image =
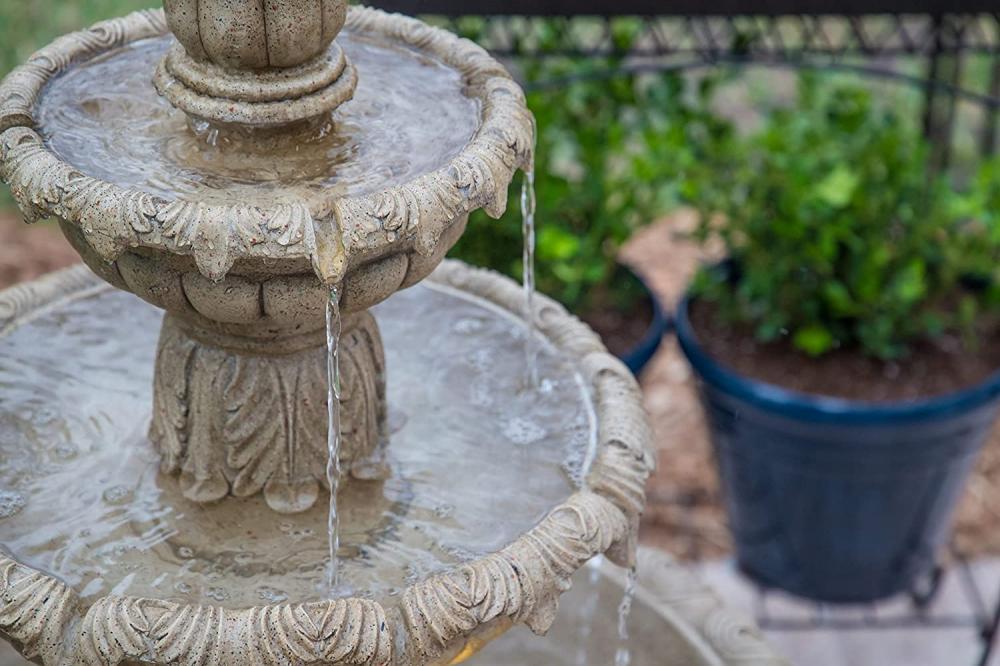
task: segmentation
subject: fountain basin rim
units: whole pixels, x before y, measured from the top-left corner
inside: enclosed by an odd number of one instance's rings
[[[654,611],[698,651],[705,663],[717,666],[734,666],[750,663],[760,666],[791,666],[788,662],[771,647],[753,618],[748,614],[725,604],[718,594],[664,551],[643,545],[638,552],[638,581],[635,592],[635,599]],[[626,585],[625,573],[603,561],[598,565],[601,575],[612,580],[624,589]]]
[[[468,95],[480,102],[480,124],[469,144],[445,165],[403,184],[357,196],[316,195],[308,199],[287,195],[270,207],[166,199],[88,176],[52,153],[36,129],[34,109],[48,81],[74,65],[138,40],[165,35],[167,27],[163,10],[142,10],[59,38],[42,48],[0,82],[0,178],[8,182],[27,222],[55,215],[82,228],[96,251],[109,263],[130,248],[145,247],[194,257],[201,273],[213,280],[222,280],[236,261],[244,258],[310,260],[319,277],[328,284],[340,282],[353,254],[382,255],[413,250],[429,256],[442,233],[453,220],[481,207],[494,218],[503,214],[507,201],[507,187],[516,170],[532,164],[534,122],[521,89],[501,64],[475,43],[408,17],[353,5],[348,12],[346,29],[358,35],[372,35],[389,43],[425,54],[460,72]]]
[[[644,483],[653,467],[649,431],[637,382],[625,366],[607,352],[597,335],[553,300],[540,295],[534,304],[538,331],[557,349],[575,359],[592,394],[598,421],[597,450],[585,484],[526,533],[496,553],[467,562],[415,584],[402,593],[399,606],[387,608],[371,600],[355,598],[313,603],[284,603],[236,610],[209,605],[189,605],[146,598],[107,596],[86,607],[74,591],[60,580],[17,561],[0,549],[0,634],[16,643],[29,658],[40,658],[43,663],[59,664],[67,631],[77,636],[70,643],[83,663],[115,663],[142,658],[153,644],[162,656],[184,644],[187,629],[214,625],[218,639],[201,646],[203,652],[176,663],[199,663],[205,655],[242,650],[265,664],[285,662],[265,656],[264,651],[274,655],[294,654],[296,640],[309,626],[351,617],[353,632],[329,632],[319,641],[326,653],[371,655],[363,661],[317,658],[317,662],[355,664],[431,663],[456,652],[476,629],[491,623],[525,622],[536,633],[544,633],[554,620],[560,594],[568,588],[570,577],[593,556],[604,553],[614,562],[630,566],[636,554],[635,532],[644,502]],[[0,336],[69,300],[113,288],[81,265],[0,292]],[[448,259],[428,279],[432,283],[471,294],[513,314],[523,311],[524,301],[520,285],[495,273]],[[392,657],[399,635],[406,634],[406,653]],[[176,662],[156,657],[152,663]]]

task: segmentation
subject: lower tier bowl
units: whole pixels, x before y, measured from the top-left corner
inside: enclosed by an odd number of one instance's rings
[[[276,514],[258,494],[199,505],[183,496],[176,477],[160,471],[160,459],[148,440],[153,362],[162,312],[129,294],[117,291],[80,266],[0,294],[0,635],[40,664],[127,664],[343,664],[376,666],[451,663],[517,623],[544,634],[556,617],[559,599],[573,574],[597,554],[626,565],[632,563],[645,479],[650,471],[649,432],[635,379],[589,329],[548,298],[536,298],[534,345],[539,380],[528,379],[522,290],[511,280],[455,262],[445,262],[428,281],[398,294],[373,310],[385,341],[388,397],[387,479],[344,478],[338,493],[340,582],[332,590],[325,584],[329,560],[326,501],[295,515]],[[240,416],[237,426],[280,430],[282,418],[266,411],[297,389],[276,380],[273,399]],[[268,449],[218,451],[217,455],[246,457],[231,464],[251,474]],[[229,380],[238,389],[249,380],[236,372]],[[283,448],[273,455],[296,456]]]

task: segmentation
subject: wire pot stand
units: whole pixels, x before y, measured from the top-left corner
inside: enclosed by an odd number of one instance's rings
[[[975,666],[987,666],[996,649],[997,635],[1000,630],[1000,582],[996,586],[993,601],[987,598],[976,579],[972,563],[952,547],[948,565],[940,564],[927,575],[917,581],[911,590],[894,598],[866,604],[830,604],[791,597],[782,592],[765,587],[749,579],[754,588],[754,618],[762,630],[772,632],[812,632],[821,631],[854,632],[884,631],[915,628],[933,630],[969,629],[977,635],[980,647]],[[942,589],[951,577],[955,578],[962,604],[959,610],[937,611],[934,607],[940,599]],[[796,611],[772,609],[778,595],[793,600]]]
[[[421,15],[432,22],[462,34],[464,21],[473,16],[477,23],[476,40],[496,55],[515,62],[565,56],[595,62],[595,67],[566,78],[523,82],[527,90],[558,89],[582,80],[596,81],[656,72],[689,72],[722,66],[815,69],[853,73],[867,79],[894,82],[920,91],[922,103],[913,109],[932,148],[930,168],[937,173],[950,167],[961,103],[979,108],[979,127],[974,128],[977,152],[985,158],[1000,151],[1000,6],[996,0],[682,0],[424,0],[372,0],[381,9]],[[876,604],[836,605],[797,600],[795,613],[772,611],[785,594],[756,585],[754,614],[762,629],[778,632],[815,631],[871,631],[919,628],[931,630],[968,629],[978,633],[981,649],[977,664],[986,666],[993,654],[1000,625],[1000,583],[987,593],[997,595],[992,602],[976,582],[972,563],[953,547],[947,560],[900,597]],[[962,611],[936,612],[944,585],[954,578],[962,598]],[[639,19],[641,26],[624,51],[615,35],[615,21],[624,18]],[[964,83],[972,55],[987,62],[980,89],[968,89]]]

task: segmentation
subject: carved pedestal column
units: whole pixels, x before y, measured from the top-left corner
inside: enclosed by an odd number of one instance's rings
[[[151,439],[162,455],[162,470],[179,474],[183,495],[196,502],[212,502],[229,495],[249,496],[262,491],[270,508],[290,514],[313,506],[322,487],[326,487],[327,439],[327,387],[325,334],[323,330],[271,339],[264,343],[251,337],[239,337],[203,328],[168,313],[164,321],[157,354]],[[366,479],[384,473],[385,409],[385,369],[383,348],[375,318],[366,311],[345,315],[340,346],[342,435],[341,458],[343,469]]]

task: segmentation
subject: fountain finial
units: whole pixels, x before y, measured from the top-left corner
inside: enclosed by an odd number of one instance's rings
[[[357,83],[357,72],[334,41],[346,21],[346,0],[163,0],[168,26],[178,41],[161,62],[153,79],[158,92],[192,117],[220,123],[266,128],[283,126],[321,118],[352,97]]]

